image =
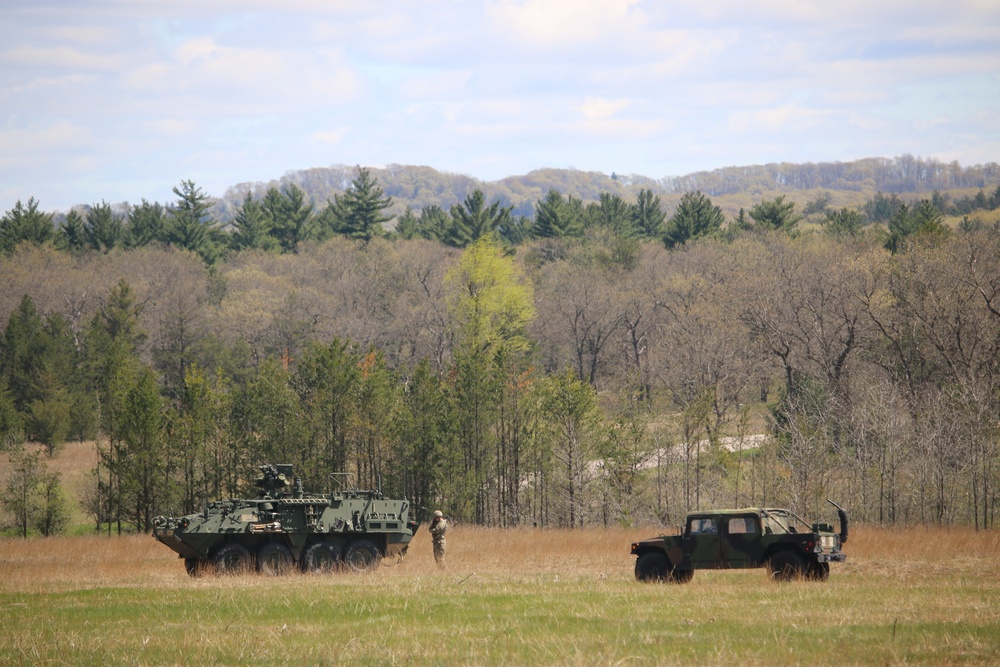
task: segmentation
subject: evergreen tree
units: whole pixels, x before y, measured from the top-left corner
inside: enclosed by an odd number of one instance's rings
[[[683,195],[676,211],[667,224],[663,239],[666,246],[671,248],[705,236],[716,234],[721,228],[724,218],[720,207],[712,204],[711,199],[697,190]]]
[[[86,237],[85,224],[84,220],[77,210],[73,209],[67,214],[65,219],[56,234],[56,247],[63,251],[76,252],[82,250],[89,245]]]
[[[857,236],[861,231],[864,219],[860,212],[855,209],[850,209],[845,207],[835,211],[827,211],[826,218],[825,230],[828,235],[839,237],[849,236],[852,237]]]
[[[261,202],[254,200],[251,193],[247,192],[241,206],[238,210],[233,222],[233,230],[229,238],[230,245],[235,251],[246,250],[261,250],[270,251],[278,248],[279,244],[278,240],[271,232],[273,216],[265,209]]]
[[[166,242],[167,238],[166,227],[166,216],[163,206],[158,203],[151,203],[143,199],[141,204],[133,206],[129,213],[127,233],[127,245],[132,248],[143,247],[159,242]]]
[[[360,240],[366,243],[376,236],[385,234],[383,223],[390,221],[393,217],[384,215],[382,211],[392,206],[392,198],[385,195],[376,178],[372,176],[368,168],[359,168],[359,175],[352,182],[343,195],[335,195],[332,212],[337,224],[337,231],[353,239]]]
[[[103,201],[99,204],[93,205],[87,212],[84,227],[84,235],[89,247],[102,252],[106,252],[116,247],[123,245],[123,241],[125,228],[121,217],[113,209],[109,203]]]
[[[419,235],[420,229],[419,220],[413,212],[411,207],[407,206],[402,216],[397,219],[395,230],[396,237],[406,240],[411,240],[415,238]]]
[[[430,205],[421,210],[418,222],[419,232],[422,238],[444,242],[450,223],[449,215],[437,205]]]
[[[10,253],[20,242],[26,242],[41,245],[52,239],[54,232],[53,216],[39,211],[39,204],[33,197],[28,200],[27,206],[23,205],[19,199],[14,208],[6,212],[0,220],[0,251]]]
[[[512,221],[510,213],[513,207],[502,207],[499,200],[495,200],[489,207],[485,206],[485,195],[481,190],[477,189],[468,195],[462,203],[451,207],[451,220],[443,241],[453,247],[463,248],[493,234],[499,234],[501,229],[510,225]]]
[[[643,189],[638,193],[636,204],[631,207],[632,227],[643,237],[653,239],[662,239],[666,215],[662,209],[660,197],[654,195],[650,189]]]
[[[617,194],[601,192],[597,203],[591,203],[586,208],[586,226],[602,228],[611,231],[621,237],[634,237],[637,231],[634,224],[629,205]]]
[[[749,215],[759,228],[766,229],[780,230],[792,235],[795,227],[802,218],[795,211],[795,202],[784,202],[784,194],[772,200],[765,200],[750,208]]]
[[[189,179],[171,190],[178,198],[174,206],[167,211],[166,240],[171,244],[198,254],[206,264],[213,264],[218,254],[218,223],[211,218],[208,196]]]
[[[279,244],[283,252],[295,252],[300,243],[314,237],[314,227],[313,204],[306,204],[304,192],[294,184],[290,184],[282,192],[273,187],[268,190],[261,204],[262,209],[266,214],[269,233]]]
[[[582,234],[582,221],[578,213],[570,203],[563,199],[562,195],[553,188],[550,188],[544,200],[537,201],[533,233],[537,238],[555,238],[569,236],[578,236]]]
[[[22,416],[28,414],[32,402],[40,398],[37,380],[44,369],[44,360],[46,349],[46,337],[42,320],[32,299],[25,294],[21,300],[17,309],[9,318],[0,343],[0,378],[9,389],[14,406]]]

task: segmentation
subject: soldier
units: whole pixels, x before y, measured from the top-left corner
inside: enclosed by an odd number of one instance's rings
[[[437,564],[441,568],[445,568],[445,552],[446,544],[445,535],[448,526],[446,520],[443,516],[442,512],[438,510],[434,512],[429,528],[432,536],[434,557]]]

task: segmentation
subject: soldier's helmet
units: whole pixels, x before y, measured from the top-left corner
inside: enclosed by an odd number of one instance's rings
[[[439,510],[438,510],[434,512],[433,515],[435,518],[439,518],[443,517],[443,513]]]

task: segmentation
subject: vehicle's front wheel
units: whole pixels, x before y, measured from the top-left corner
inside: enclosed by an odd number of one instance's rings
[[[799,578],[805,573],[805,564],[801,556],[796,553],[789,551],[780,551],[772,556],[769,562],[770,573],[772,578],[777,581],[788,581]]]
[[[367,540],[362,540],[353,541],[348,547],[344,555],[345,564],[354,572],[362,572],[376,569],[381,561],[381,554],[375,544]]]
[[[660,552],[652,551],[641,555],[637,558],[635,566],[635,576],[638,581],[649,582],[654,582],[663,581],[667,578],[671,571],[671,565],[666,555]]]
[[[212,561],[217,572],[224,575],[241,574],[248,572],[250,568],[251,561],[250,552],[240,544],[230,543],[222,546],[213,556]]]
[[[294,561],[292,554],[288,547],[281,543],[277,542],[269,542],[261,547],[258,551],[257,556],[257,570],[263,574],[270,576],[279,576],[287,574],[291,571]]]

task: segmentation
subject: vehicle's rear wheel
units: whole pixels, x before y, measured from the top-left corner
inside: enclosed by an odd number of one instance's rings
[[[830,569],[829,563],[823,562],[812,562],[809,566],[806,575],[809,580],[820,582],[827,581],[829,577]]]
[[[246,548],[239,544],[233,543],[229,543],[222,546],[213,556],[212,561],[217,572],[224,575],[241,574],[249,572],[251,563],[251,557],[249,552]]]
[[[303,555],[303,568],[305,572],[326,574],[337,570],[341,567],[342,547],[338,542],[321,541],[310,546]]]
[[[789,551],[780,551],[772,556],[769,562],[770,573],[772,578],[777,581],[788,581],[799,578],[805,573],[805,564],[801,556],[796,553]]]
[[[287,574],[292,570],[294,562],[291,552],[288,547],[281,543],[277,542],[269,542],[261,547],[258,551],[257,556],[257,570],[263,574],[271,576],[278,576]]]
[[[199,577],[204,574],[208,566],[208,561],[198,558],[185,558],[184,561],[185,569],[188,575],[192,577]]]
[[[635,576],[638,581],[649,582],[655,582],[664,581],[670,574],[672,568],[667,556],[661,552],[653,551],[641,555],[637,558],[635,566]]]
[[[348,568],[355,572],[362,572],[376,569],[379,566],[382,556],[376,545],[369,541],[362,539],[350,543],[344,555],[344,561]]]

